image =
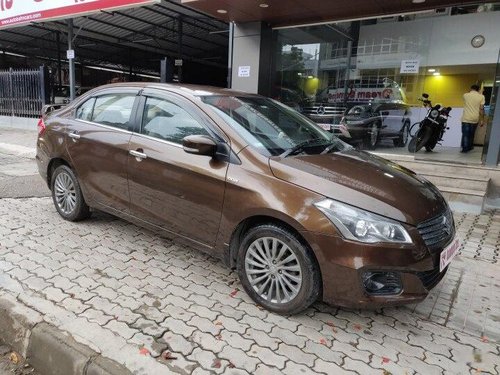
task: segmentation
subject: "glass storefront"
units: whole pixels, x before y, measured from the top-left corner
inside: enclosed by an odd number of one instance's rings
[[[383,153],[413,154],[417,158],[422,158],[480,164],[484,145],[488,132],[487,126],[477,128],[474,142],[475,148],[467,153],[460,153],[463,94],[469,91],[471,85],[477,84],[485,97],[487,114],[491,98],[500,43],[497,38],[500,21],[500,5],[483,5],[458,8],[447,8],[414,15],[299,27],[274,30],[276,43],[274,61],[275,76],[272,96],[303,113],[322,127],[331,131],[357,147]],[[440,105],[440,115],[447,115],[443,108],[451,107],[442,138],[438,143],[427,142],[427,147],[412,141],[422,121],[436,104]]]

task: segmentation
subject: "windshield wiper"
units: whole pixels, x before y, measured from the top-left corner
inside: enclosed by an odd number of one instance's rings
[[[343,151],[345,148],[345,144],[337,139],[332,139],[332,140],[331,144],[324,149],[320,154],[321,155],[327,154],[335,148],[337,148],[336,152],[337,151]],[[338,147],[341,146],[343,147]]]
[[[301,151],[306,147],[318,143],[318,141],[327,142],[328,142],[328,140],[320,138],[312,138],[314,139],[307,140],[300,143],[285,151],[281,154],[279,156],[284,158],[299,151]]]

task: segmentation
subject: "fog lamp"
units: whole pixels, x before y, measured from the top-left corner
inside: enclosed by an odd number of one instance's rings
[[[362,274],[362,278],[363,286],[366,292],[371,295],[395,295],[401,293],[402,289],[402,284],[400,276],[398,272],[367,271]]]

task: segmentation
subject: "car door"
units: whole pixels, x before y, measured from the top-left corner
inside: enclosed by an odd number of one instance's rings
[[[74,168],[86,194],[86,199],[93,205],[99,205],[122,212],[128,213],[129,207],[129,196],[127,176],[127,167],[129,147],[129,142],[132,135],[132,126],[131,119],[138,92],[138,89],[126,90],[102,92],[82,103],[76,110],[74,119],[70,121],[67,130],[67,150]]]
[[[219,161],[207,156],[188,154],[182,149],[182,139],[189,135],[209,135],[213,137],[221,137],[201,110],[191,102],[175,94],[163,94],[152,90],[143,92],[141,126],[131,138],[128,173],[130,193],[130,208],[133,215],[169,231],[208,246],[214,246],[220,222],[225,188],[225,181],[228,163],[224,161]]]

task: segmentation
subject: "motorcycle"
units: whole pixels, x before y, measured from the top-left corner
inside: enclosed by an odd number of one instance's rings
[[[417,152],[425,146],[426,152],[431,152],[440,141],[442,141],[445,131],[449,129],[446,125],[452,109],[451,107],[443,107],[439,104],[433,105],[429,99],[429,95],[424,93],[419,100],[423,102],[425,108],[429,108],[426,116],[419,124],[418,130],[411,140],[408,146],[408,150],[413,153]]]

